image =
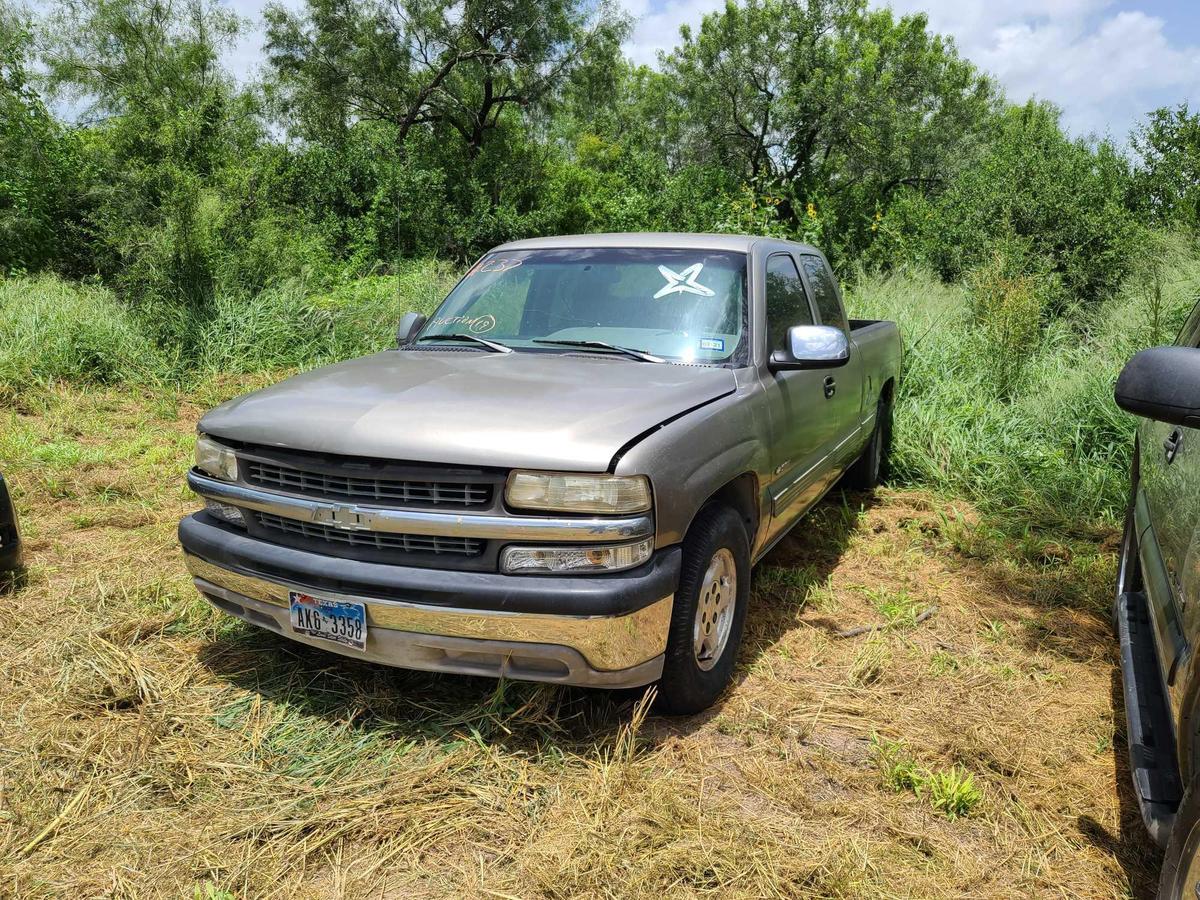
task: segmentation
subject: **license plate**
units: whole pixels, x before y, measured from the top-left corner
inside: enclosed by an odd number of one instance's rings
[[[367,630],[365,604],[352,601],[337,601],[316,597],[292,590],[289,594],[290,604],[290,623],[294,632],[335,643],[361,651],[365,649]]]

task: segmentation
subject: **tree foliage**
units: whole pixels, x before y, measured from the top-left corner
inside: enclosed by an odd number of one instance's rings
[[[266,12],[265,70],[259,83],[239,85],[221,65],[221,55],[246,27],[215,0],[53,0],[45,16],[31,21],[0,2],[0,271],[47,269],[102,277],[132,302],[160,304],[168,329],[173,315],[204,315],[221,297],[245,297],[289,279],[320,287],[350,276],[393,268],[404,255],[471,256],[500,240],[554,232],[666,229],[774,234],[818,243],[843,272],[921,263],[956,281],[1000,265],[1013,284],[1028,276],[1045,315],[1107,296],[1120,280],[1145,216],[1159,226],[1197,228],[1200,126],[1186,108],[1157,111],[1134,139],[1137,165],[1112,143],[1071,140],[1052,106],[1007,104],[994,85],[919,15],[898,17],[863,0],[729,0],[650,67],[631,63],[621,50],[631,23],[615,6],[583,0],[309,0],[297,9],[274,4]],[[60,121],[49,109],[71,109],[74,121]]]
[[[1200,233],[1200,114],[1190,112],[1186,103],[1174,108],[1160,108],[1150,113],[1147,120],[1133,135],[1132,146],[1142,162],[1135,180],[1133,202],[1144,206],[1155,223],[1168,227],[1178,226],[1193,234]]]

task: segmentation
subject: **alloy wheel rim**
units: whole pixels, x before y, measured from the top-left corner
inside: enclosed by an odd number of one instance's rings
[[[737,580],[736,565],[732,552],[726,548],[719,548],[712,557],[701,582],[693,629],[693,646],[696,663],[701,670],[710,671],[723,656],[732,626],[737,594]]]

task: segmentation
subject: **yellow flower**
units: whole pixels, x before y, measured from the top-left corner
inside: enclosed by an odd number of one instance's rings
[[[815,204],[811,202],[807,202],[807,214],[809,218],[815,219],[817,215]]]

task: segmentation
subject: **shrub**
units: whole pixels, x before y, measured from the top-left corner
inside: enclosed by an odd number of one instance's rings
[[[979,354],[990,364],[998,395],[1008,397],[1031,353],[1040,341],[1043,296],[1036,277],[1021,270],[1010,255],[998,249],[989,260],[970,272],[966,281],[966,295]]]
[[[910,270],[886,276],[861,276],[848,301],[854,315],[898,320],[905,343],[904,371],[897,396],[893,470],[898,481],[964,495],[991,511],[1017,516],[1034,525],[1074,525],[1081,522],[1115,521],[1125,505],[1129,459],[1135,420],[1115,407],[1111,390],[1122,365],[1136,349],[1172,338],[1200,292],[1200,263],[1170,241],[1158,259],[1145,264],[1158,273],[1158,287],[1150,291],[1133,279],[1121,292],[1092,310],[1077,312],[1073,322],[1059,320],[1014,339],[1002,333],[1010,308],[1035,307],[1027,286],[992,269],[989,289],[1001,297],[972,298],[965,289],[945,286],[930,274]],[[1006,376],[997,382],[995,354],[1010,353]]]
[[[1058,124],[1059,112],[1051,106],[1032,102],[1010,108],[1000,115],[979,159],[961,171],[934,200],[900,204],[897,211],[917,234],[912,237],[890,236],[889,246],[906,249],[911,257],[932,266],[946,281],[956,282],[989,259],[997,243],[1013,236],[1026,243],[1030,257],[1039,261],[1039,269],[1061,277],[1066,299],[1094,305],[1115,294],[1137,250],[1130,247],[1139,235],[1134,214],[1123,203],[1130,177],[1128,163],[1111,144],[1069,140]],[[1066,312],[1060,305],[1053,314]]]

